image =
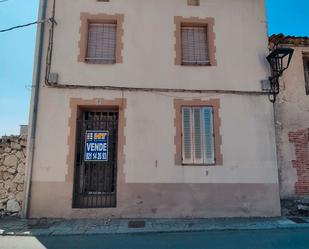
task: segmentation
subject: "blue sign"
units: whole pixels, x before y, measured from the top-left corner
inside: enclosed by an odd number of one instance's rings
[[[85,138],[85,153],[84,160],[87,161],[108,161],[108,145],[109,135],[108,131],[86,131]]]

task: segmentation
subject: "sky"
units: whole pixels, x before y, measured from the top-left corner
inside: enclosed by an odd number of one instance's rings
[[[28,123],[28,119],[30,100],[33,67],[36,27],[32,26],[14,31],[4,33],[0,33],[0,114],[0,135],[19,134],[19,125]],[[37,17],[38,7],[38,0],[9,0],[0,4],[0,30],[9,27],[34,21]]]
[[[33,67],[34,53],[36,30],[35,26],[25,28],[5,33],[0,33],[0,54],[1,58],[0,63],[0,136],[4,135],[19,134],[19,125],[28,123],[29,110]],[[267,5],[268,27],[269,35],[276,33],[283,33],[287,35],[304,36],[309,36],[309,0],[266,0]],[[38,0],[9,0],[2,2],[0,0],[0,30],[16,25],[28,23],[36,20],[38,9]]]

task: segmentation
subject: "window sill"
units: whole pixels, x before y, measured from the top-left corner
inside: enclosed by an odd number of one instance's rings
[[[181,166],[186,167],[212,167],[221,166],[217,164],[216,163],[212,164],[186,164],[182,163]]]
[[[115,62],[109,62],[111,63],[105,62],[96,62],[88,60],[84,60],[85,65],[86,64],[95,65],[114,65],[117,63]]]
[[[214,65],[208,64],[183,64],[182,62],[181,66],[190,67],[211,67]]]

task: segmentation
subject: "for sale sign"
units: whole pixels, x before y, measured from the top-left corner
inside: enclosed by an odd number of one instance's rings
[[[85,155],[84,160],[87,161],[108,161],[108,145],[109,135],[108,131],[86,131],[85,136]]]

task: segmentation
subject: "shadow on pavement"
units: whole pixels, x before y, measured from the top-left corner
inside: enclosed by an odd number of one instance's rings
[[[147,234],[113,235],[84,236],[46,237],[36,237],[46,249],[68,249],[72,248],[77,249],[134,249],[138,248],[145,249],[228,249],[309,249],[309,229],[297,229],[295,230],[265,230],[243,231],[228,231],[177,233]]]

